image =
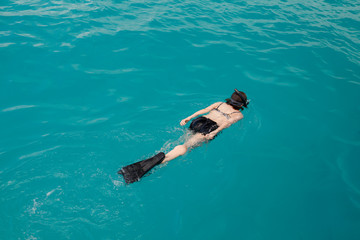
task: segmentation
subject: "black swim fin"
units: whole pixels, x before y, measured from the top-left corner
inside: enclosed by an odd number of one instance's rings
[[[127,184],[135,182],[140,180],[141,176],[142,177],[149,171],[154,167],[162,162],[165,157],[165,155],[162,151],[154,156],[148,159],[137,162],[124,167],[120,169],[117,173],[123,175],[124,179]]]

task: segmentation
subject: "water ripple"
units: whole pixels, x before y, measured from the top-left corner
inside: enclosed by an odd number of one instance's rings
[[[60,148],[60,146],[57,146],[50,148],[39,151],[24,155],[19,157],[20,160],[32,157],[35,157],[40,156],[47,152]]]
[[[220,42],[236,49],[249,49],[253,43],[244,44],[246,39],[254,39],[251,35],[256,35],[260,37],[257,41],[272,45],[271,48],[265,48],[261,51],[272,51],[286,47],[312,46],[327,47],[346,55],[350,61],[359,65],[360,54],[359,47],[360,32],[358,27],[360,22],[360,13],[359,6],[350,2],[344,3],[340,5],[328,3],[324,1],[307,3],[296,1],[291,3],[283,2],[276,4],[255,1],[246,3],[214,2],[170,1],[138,3],[139,2],[93,1],[78,3],[72,3],[65,1],[52,1],[45,3],[41,1],[14,1],[15,5],[7,6],[0,12],[0,16],[6,17],[23,16],[47,17],[53,19],[53,26],[57,24],[66,25],[67,33],[62,33],[77,39],[89,38],[101,35],[114,35],[123,31],[140,31],[149,33],[153,31],[168,32],[182,32],[187,34],[191,31],[198,31],[220,37],[222,35],[231,35],[236,38],[242,40],[242,44],[228,41]],[[210,39],[205,43],[192,38],[191,43],[195,46],[204,46],[216,44],[218,42]],[[36,39],[36,35],[30,32],[15,33],[15,34]],[[0,43],[2,48],[10,46],[17,42]],[[34,46],[41,46],[46,45],[46,38],[44,43],[35,43]],[[126,13],[128,8],[132,10],[131,14]],[[326,35],[335,37],[334,38],[326,37]],[[263,9],[261,14],[259,8]],[[46,24],[42,27],[50,26]]]
[[[23,109],[37,107],[34,105],[20,105],[18,106],[10,107],[2,110],[2,112],[6,112],[18,110]]]

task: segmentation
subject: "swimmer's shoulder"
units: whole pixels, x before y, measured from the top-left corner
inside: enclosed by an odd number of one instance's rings
[[[211,104],[217,107],[224,103],[225,102],[216,102],[213,104]]]
[[[216,102],[207,107],[209,110],[216,109],[214,108],[220,107],[218,106],[224,102]]]
[[[232,115],[231,118],[231,119],[233,122],[234,123],[242,119],[243,119],[244,116],[243,115],[239,110],[238,112],[234,112],[230,115]]]

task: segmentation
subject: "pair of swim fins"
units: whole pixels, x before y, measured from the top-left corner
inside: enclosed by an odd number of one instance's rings
[[[148,172],[157,165],[161,163],[165,157],[165,155],[162,151],[154,156],[148,159],[137,162],[126,166],[121,168],[117,173],[123,175],[124,178],[126,183],[129,184],[138,181]]]

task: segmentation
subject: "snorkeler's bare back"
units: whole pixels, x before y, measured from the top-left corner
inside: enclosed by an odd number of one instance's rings
[[[214,121],[219,125],[217,126],[226,125],[230,125],[226,127],[228,127],[243,118],[243,114],[240,111],[236,110],[231,106],[225,103],[219,102],[212,105],[216,105],[219,110],[224,113],[227,114],[228,118],[226,117],[218,111],[217,110],[216,112],[214,107],[208,114],[204,115],[206,117]]]

